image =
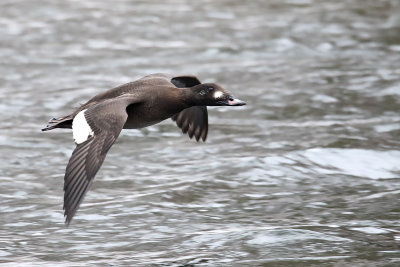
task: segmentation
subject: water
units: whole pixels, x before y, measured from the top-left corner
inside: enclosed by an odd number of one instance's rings
[[[397,1],[355,0],[343,1],[281,0],[263,1],[204,0],[144,1],[62,1],[39,0],[25,1],[3,0],[0,4],[0,151],[0,261],[2,266],[352,266],[396,266],[400,264],[400,140],[400,6]],[[62,212],[63,174],[73,148],[72,135],[67,129],[43,133],[39,131],[51,117],[65,115],[98,92],[155,72],[194,73],[203,81],[220,83],[237,97],[248,102],[247,106],[236,108],[210,108],[210,136],[205,144],[188,140],[170,120],[142,130],[124,131],[110,152],[83,204],[70,227],[65,226]]]

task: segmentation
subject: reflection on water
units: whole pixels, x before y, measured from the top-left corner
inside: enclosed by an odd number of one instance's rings
[[[3,1],[0,5],[0,110],[2,117],[0,124],[0,197],[2,202],[0,232],[0,261],[6,265],[83,266],[101,265],[154,266],[318,266],[324,265],[394,266],[400,263],[399,197],[400,193],[399,111],[400,79],[399,1],[352,0],[343,2],[297,1],[124,1],[36,1]],[[63,225],[62,206],[63,173],[73,147],[71,132],[64,130],[43,133],[38,130],[52,117],[66,114],[98,92],[154,72],[196,73],[203,81],[217,81],[249,105],[238,108],[210,108],[210,139],[204,144],[197,144],[185,136],[169,121],[138,131],[125,131],[110,152],[72,225],[68,228]]]

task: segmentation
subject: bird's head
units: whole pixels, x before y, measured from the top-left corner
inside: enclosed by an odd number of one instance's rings
[[[241,106],[246,104],[245,102],[240,100],[233,97],[229,92],[219,85],[214,83],[204,83],[191,87],[192,96],[195,100],[196,104],[200,105],[209,106]]]

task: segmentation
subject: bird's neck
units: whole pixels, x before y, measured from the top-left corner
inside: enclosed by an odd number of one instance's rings
[[[185,107],[183,108],[188,108],[197,105],[195,96],[194,98],[193,95],[193,93],[191,89],[192,88],[179,88],[179,98],[181,99],[182,105]]]

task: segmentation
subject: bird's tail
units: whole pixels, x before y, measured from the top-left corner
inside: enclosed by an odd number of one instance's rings
[[[72,128],[72,123],[73,117],[70,115],[67,116],[58,118],[54,118],[49,121],[47,126],[46,127],[42,129],[42,131],[46,131],[51,130],[57,128]]]

